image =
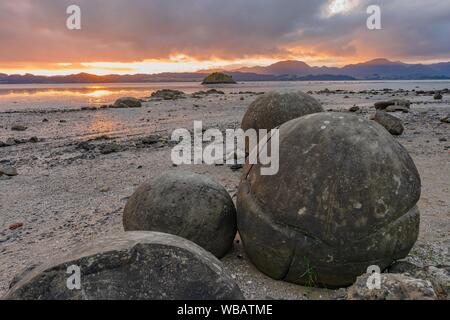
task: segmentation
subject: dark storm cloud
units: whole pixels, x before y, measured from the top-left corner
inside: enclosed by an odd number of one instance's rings
[[[222,58],[230,60],[261,56],[268,57],[287,57],[298,54],[344,57],[373,56],[428,59],[449,56],[450,50],[450,1],[434,0],[425,1],[413,0],[382,0],[378,2],[382,9],[383,31],[369,31],[366,27],[366,8],[372,1],[360,0],[351,11],[329,17],[323,16],[324,9],[330,0],[309,1],[291,0],[126,0],[18,0],[0,2],[0,64],[19,62],[51,62],[140,61],[144,59],[164,59],[176,54],[183,54],[200,59]],[[69,4],[79,4],[82,10],[82,31],[70,31],[65,28],[66,9]]]

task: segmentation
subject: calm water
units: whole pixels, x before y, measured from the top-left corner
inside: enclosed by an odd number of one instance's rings
[[[192,82],[172,83],[116,84],[71,84],[49,85],[30,84],[24,85],[0,85],[0,111],[14,110],[37,109],[70,108],[84,106],[95,106],[113,103],[118,97],[129,96],[140,98],[148,97],[153,92],[159,89],[167,88],[181,90],[187,93],[192,93],[206,88],[199,83]],[[275,90],[280,92],[293,90],[314,91],[328,88],[332,90],[339,89],[356,91],[372,89],[384,89],[382,88],[413,90],[430,90],[450,88],[450,81],[382,81],[314,82],[248,82],[235,85],[213,86],[226,92],[249,91],[264,91]]]

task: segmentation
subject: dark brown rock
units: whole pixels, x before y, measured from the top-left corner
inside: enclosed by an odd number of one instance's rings
[[[226,189],[209,177],[189,172],[179,171],[165,173],[150,183],[145,183],[138,188],[128,201],[124,211],[123,222],[125,231],[155,231],[169,233],[183,237],[196,243],[219,258],[223,257],[230,249],[236,233],[236,213],[234,204]]]
[[[262,129],[270,130],[275,128],[290,120],[314,113],[322,112],[324,111],[320,103],[312,97],[300,91],[298,92],[282,94],[273,92],[263,95],[258,98],[249,106],[247,111],[243,118],[241,126],[243,130],[253,129],[257,130]]]
[[[374,119],[372,119],[384,127],[387,131],[393,135],[401,135],[404,131],[404,127],[401,120],[398,118],[387,113],[383,111],[378,110],[375,115]]]
[[[243,299],[242,293],[232,278],[222,266],[221,262],[212,255],[190,241],[173,235],[151,232],[127,232],[122,234],[102,239],[85,246],[63,258],[54,260],[36,268],[21,276],[7,295],[5,299],[32,300],[218,300]],[[66,273],[69,266],[77,265],[80,269],[81,290],[67,288],[67,281],[70,275]]]
[[[378,265],[382,270],[394,261],[407,255],[417,239],[419,230],[419,212],[416,204],[420,198],[421,188],[420,176],[408,152],[383,128],[374,122],[346,113],[317,113],[293,120],[280,126],[279,173],[273,176],[261,176],[261,165],[246,165],[237,198],[238,228],[249,258],[261,271],[273,278],[305,285],[319,285],[332,287],[349,285],[371,265]]]

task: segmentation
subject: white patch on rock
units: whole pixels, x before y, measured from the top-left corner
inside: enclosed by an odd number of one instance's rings
[[[355,209],[361,209],[362,208],[362,204],[358,202],[356,203],[354,203],[353,206]]]
[[[399,190],[401,186],[401,181],[399,177],[395,175],[393,177],[394,180],[397,184],[397,188],[395,194],[397,195],[399,194]]]
[[[306,208],[304,207],[300,209],[299,208],[298,214],[301,216],[305,214],[306,212]]]

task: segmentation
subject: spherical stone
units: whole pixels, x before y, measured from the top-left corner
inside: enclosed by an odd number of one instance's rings
[[[236,212],[234,204],[230,196],[223,186],[207,176],[181,171],[174,171],[165,173],[152,182],[142,184],[129,199],[125,208],[123,218],[123,223],[125,231],[156,231],[174,234],[192,241],[214,254],[217,258],[222,258],[230,249],[237,231]]]
[[[324,111],[320,103],[312,97],[302,92],[298,91],[299,92],[294,92],[282,94],[274,92],[268,93],[259,97],[249,106],[247,111],[243,118],[241,126],[243,130],[253,129],[257,130],[264,129],[270,130],[275,128],[290,120],[314,113],[322,112]]]
[[[185,239],[172,235],[153,232],[126,232],[122,234],[100,240],[84,247],[64,258],[56,260],[36,268],[23,275],[7,294],[6,299],[45,300],[179,300],[214,300],[243,299],[243,295],[233,279],[224,269],[221,262],[211,254],[195,244]],[[67,274],[70,266],[77,266],[79,270],[81,289],[70,289],[67,285],[72,272]]]
[[[238,229],[248,255],[254,264],[263,272],[275,279],[301,284],[335,287],[349,285],[371,265],[378,265],[382,270],[396,260],[406,256],[417,239],[419,230],[419,212],[416,205],[420,197],[421,187],[420,177],[413,161],[405,149],[379,124],[350,114],[338,113],[317,113],[293,120],[281,126],[279,156],[280,168],[278,174],[273,176],[261,176],[260,165],[246,165],[238,194],[237,204],[238,212]]]

